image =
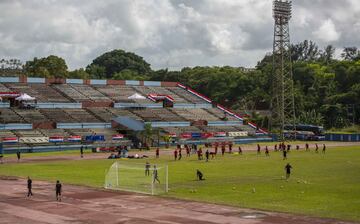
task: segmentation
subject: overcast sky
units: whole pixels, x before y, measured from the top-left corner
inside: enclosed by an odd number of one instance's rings
[[[114,49],[121,49],[137,53],[152,65],[152,69],[169,68],[174,70],[187,66],[224,65],[252,67],[268,52],[272,50],[273,27],[272,10],[272,0],[57,0],[0,0],[0,58],[18,58],[24,61],[53,54],[63,57],[66,61],[70,69],[85,67],[95,58],[105,52]],[[296,43],[305,39],[313,40],[321,46],[331,44],[340,49],[346,46],[355,46],[360,47],[360,0],[293,0],[293,16],[290,25],[292,43]]]

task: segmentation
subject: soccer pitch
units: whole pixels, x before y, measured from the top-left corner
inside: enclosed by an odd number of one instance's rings
[[[161,155],[160,159],[149,158],[148,161],[152,164],[167,164],[169,168],[169,193],[161,196],[209,202],[243,207],[310,215],[310,216],[336,218],[340,219],[360,221],[360,146],[343,147],[329,148],[324,156],[320,151],[317,155],[313,149],[309,152],[292,150],[288,155],[288,159],[283,161],[281,152],[270,152],[270,157],[265,157],[264,152],[258,156],[255,151],[245,151],[243,155],[231,154],[219,155],[214,159],[208,162],[198,161],[196,155],[187,158],[183,155],[182,161],[174,161],[172,155]],[[17,176],[25,177],[30,176],[35,180],[45,180],[54,181],[58,179],[64,183],[66,190],[66,184],[75,184],[96,187],[103,187],[104,183],[105,170],[110,167],[114,160],[100,159],[88,160],[54,161],[34,163],[13,163],[0,165],[0,175]],[[284,180],[285,172],[284,167],[289,162],[293,168],[289,181]],[[202,170],[206,181],[196,181],[196,169]],[[120,159],[119,161],[125,163],[145,163],[145,159],[134,160]]]

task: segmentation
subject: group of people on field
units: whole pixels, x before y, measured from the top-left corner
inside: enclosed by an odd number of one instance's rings
[[[57,201],[61,201],[62,185],[59,180],[57,180],[55,186],[55,191],[56,199]],[[27,188],[28,190],[27,197],[29,197],[33,196],[32,188],[33,184],[32,178],[28,177],[27,182]]]
[[[192,151],[188,145],[184,145],[184,148],[177,144],[177,148],[173,152],[174,160],[182,160],[182,151],[185,150],[187,158],[191,156],[191,151],[197,154],[198,160],[203,160],[203,152],[201,147]],[[288,154],[292,147],[291,143],[286,145],[283,141],[282,143],[274,144],[274,151],[281,151],[283,156],[283,160],[286,160]],[[208,163],[210,155],[212,159],[217,155],[218,151],[218,144],[216,144],[213,151],[210,152],[209,149],[206,149],[205,154],[206,163],[207,161]],[[286,180],[290,177],[292,166],[288,162],[285,167],[286,175]],[[198,180],[204,180],[202,172],[197,169],[196,174]],[[269,146],[265,146],[264,151],[266,157],[270,156]],[[221,155],[224,155],[226,151],[226,146],[224,143],[221,147]],[[231,155],[233,146],[231,142],[228,146],[228,151]],[[260,144],[257,144],[257,154],[260,155],[261,153],[261,148]],[[240,145],[238,148],[238,154],[242,155],[243,151]],[[317,143],[315,143],[315,152],[318,153],[319,151],[319,147]],[[310,150],[309,144],[307,142],[305,145],[305,150],[308,151]],[[322,153],[325,154],[326,150],[326,146],[327,145],[323,144]],[[156,150],[156,158],[159,158],[159,147]],[[300,150],[300,146],[296,144],[296,150]],[[209,145],[205,145],[205,147],[209,147]],[[195,147],[190,147],[193,149]]]

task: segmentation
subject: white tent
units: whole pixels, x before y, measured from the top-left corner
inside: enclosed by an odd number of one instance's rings
[[[23,95],[22,93],[19,97],[15,98],[15,100],[20,101],[30,101],[35,100],[35,98],[30,96],[31,95],[29,95],[25,93]]]
[[[134,94],[128,97],[128,99],[145,99],[147,98],[137,93]]]

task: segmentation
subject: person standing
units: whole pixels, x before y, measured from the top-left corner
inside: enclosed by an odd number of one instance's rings
[[[176,148],[174,151],[174,160],[176,161],[177,160],[178,152]]]
[[[33,196],[32,189],[32,180],[28,175],[27,184],[28,192],[27,197]]]
[[[326,145],[324,143],[323,146],[322,153],[325,154],[326,150]]]
[[[232,152],[232,147],[233,145],[230,141],[229,146],[229,154],[233,153]]]
[[[309,151],[309,144],[307,143],[306,142],[305,147],[306,151]]]
[[[290,164],[291,163],[287,163],[286,167],[285,165],[286,175],[286,179],[290,178],[291,171],[292,167]]]
[[[317,143],[315,143],[315,152],[318,153],[318,150],[319,148]]]
[[[178,160],[181,160],[182,156],[182,149],[181,148],[179,149]]]
[[[206,158],[206,162],[208,162],[209,158],[209,153],[210,155],[208,148],[205,153]]]
[[[265,155],[268,156],[269,156],[269,152],[268,147],[267,145],[265,148]]]
[[[147,161],[146,160],[145,169],[145,176],[150,176],[150,168],[151,166],[149,162]]]
[[[56,182],[55,190],[56,192],[56,200],[61,202],[62,189],[62,185],[58,179]]]
[[[21,153],[19,149],[16,154],[17,156],[17,161],[19,162],[21,158]]]
[[[1,142],[0,145],[0,164],[4,163],[3,162],[3,156],[4,158],[3,151],[3,146]]]
[[[222,145],[221,150],[222,156],[224,156],[225,150],[225,145]]]
[[[156,153],[156,158],[159,158],[159,148],[157,146]]]
[[[189,157],[190,157],[190,149],[187,145],[186,150],[186,156]]]
[[[283,149],[283,160],[287,159],[287,150]]]
[[[154,165],[153,170],[153,182],[154,184],[156,180],[160,185],[160,180],[158,178],[158,171],[156,165]]]
[[[80,147],[80,153],[82,159],[83,157],[83,146]]]
[[[242,154],[242,150],[241,146],[239,146],[238,151],[241,156]]]
[[[201,160],[202,158],[202,149],[200,148],[197,150],[198,160]]]
[[[277,144],[274,145],[274,150],[275,152],[278,151],[277,146]]]
[[[260,152],[261,148],[259,144],[257,144],[257,153],[258,155],[262,153]]]

